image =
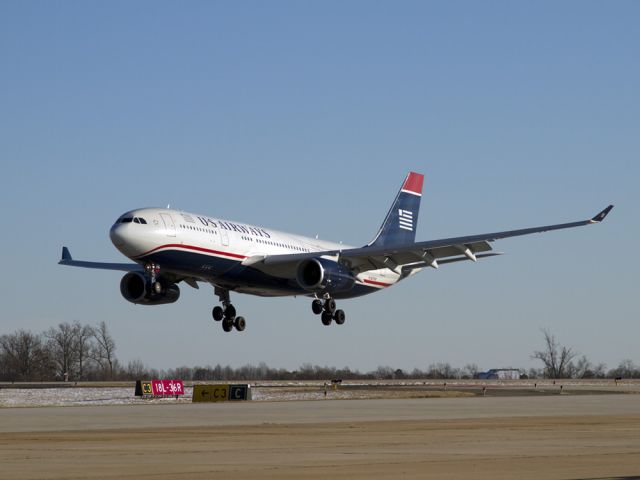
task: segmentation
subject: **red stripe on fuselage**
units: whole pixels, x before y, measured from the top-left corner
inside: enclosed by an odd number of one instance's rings
[[[372,280],[364,279],[363,281],[364,283],[379,286],[384,287],[388,287],[392,285],[393,284],[388,283],[380,282]]]
[[[136,258],[139,258],[145,256],[162,249],[169,248],[179,248],[217,255],[229,257],[242,260],[249,258],[245,256],[233,253],[214,250],[196,246],[181,244],[166,244],[155,248],[137,256]]]

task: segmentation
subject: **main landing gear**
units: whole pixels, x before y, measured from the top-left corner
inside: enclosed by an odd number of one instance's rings
[[[321,320],[324,326],[329,326],[334,320],[336,324],[340,325],[344,324],[346,318],[344,310],[336,309],[336,303],[334,299],[327,295],[325,295],[324,300],[316,298],[312,303],[312,310],[314,314],[321,315]]]
[[[225,332],[231,332],[234,328],[238,331],[243,331],[246,327],[246,322],[243,316],[236,316],[236,309],[230,302],[229,291],[226,289],[215,287],[215,293],[219,298],[223,306],[217,306],[212,309],[213,320],[222,322],[222,327]]]

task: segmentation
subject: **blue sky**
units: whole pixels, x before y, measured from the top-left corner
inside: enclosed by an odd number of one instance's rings
[[[5,215],[2,230],[1,331],[42,330],[61,321],[106,322],[115,337],[121,361],[138,358],[155,367],[217,363],[236,365],[261,362],[292,369],[306,362],[368,370],[384,364],[409,369],[444,360],[460,366],[473,361],[482,367],[536,366],[529,355],[542,344],[541,328],[549,328],[564,344],[612,368],[625,357],[639,362],[638,258],[634,241],[639,237],[640,65],[639,3],[635,2],[190,2],[0,2],[0,197]],[[244,334],[225,335],[209,315],[216,298],[206,285],[197,292],[185,286],[179,303],[160,307],[133,306],[119,297],[119,273],[57,267],[62,244],[80,259],[124,261],[109,241],[108,228],[122,212],[136,207],[164,205],[359,245],[373,237],[408,169],[423,172],[426,177],[417,238],[422,240],[588,218],[610,203],[617,205],[604,225],[498,242],[493,247],[509,254],[476,264],[463,263],[426,271],[400,285],[371,296],[340,303],[348,315],[345,326],[325,328],[311,312],[308,299],[267,299],[236,295],[233,302],[249,323]]]

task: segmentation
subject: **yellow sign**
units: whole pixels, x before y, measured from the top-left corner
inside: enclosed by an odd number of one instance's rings
[[[229,396],[229,385],[194,385],[192,402],[212,402],[227,401]]]
[[[152,386],[151,382],[146,382],[144,380],[141,384],[142,390],[143,395],[152,395],[153,393]]]
[[[219,384],[211,384],[209,385],[194,385],[192,401],[197,403],[202,402],[240,401],[241,400],[251,400],[251,390],[250,385],[246,384],[237,385]]]

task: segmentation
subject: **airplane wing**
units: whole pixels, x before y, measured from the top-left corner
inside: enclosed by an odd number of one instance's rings
[[[251,257],[243,263],[259,270],[283,277],[295,277],[296,267],[301,260],[320,257],[334,257],[336,261],[346,264],[357,274],[365,271],[388,268],[399,273],[408,270],[430,266],[438,269],[438,264],[450,263],[465,260],[475,261],[481,258],[498,255],[500,253],[485,253],[493,250],[489,242],[501,239],[555,230],[571,228],[602,222],[614,206],[610,205],[591,219],[581,221],[514,230],[505,231],[419,242],[403,245],[357,248],[342,250],[333,250],[300,254],[276,255],[257,258]]]
[[[62,265],[87,268],[109,270],[131,272],[144,272],[145,270],[142,265],[135,263],[105,263],[101,262],[79,261],[73,259],[68,248],[63,246],[61,259],[58,263]],[[184,281],[190,286],[195,289],[199,289],[197,281],[202,280],[194,277],[175,277],[172,279],[176,282]]]
[[[140,265],[136,263],[104,263],[100,262],[78,261],[73,259],[67,247],[63,247],[61,260],[57,263],[61,265],[73,266],[78,267],[98,269],[124,271],[128,272],[137,271],[143,272],[144,268]]]

